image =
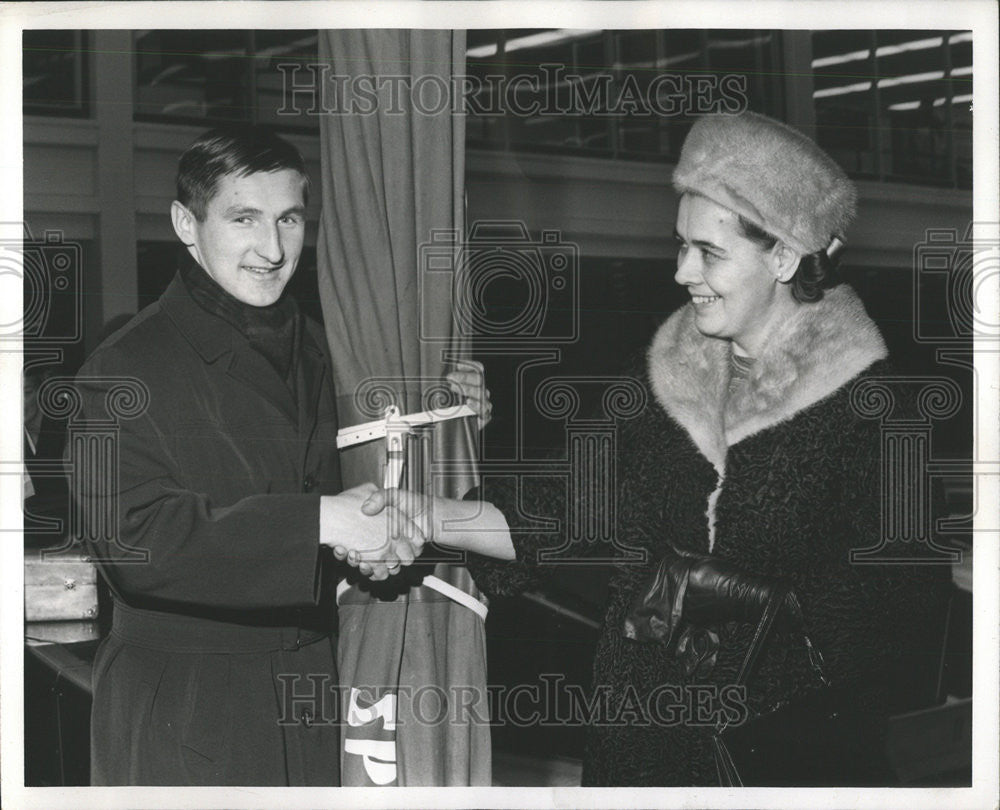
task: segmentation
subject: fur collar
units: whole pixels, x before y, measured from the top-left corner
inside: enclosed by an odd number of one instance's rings
[[[873,363],[888,356],[881,333],[867,315],[861,301],[851,288],[844,284],[828,291],[820,302],[800,305],[795,315],[782,323],[752,367],[748,384],[732,402],[726,403],[730,372],[730,341],[701,335],[695,327],[693,304],[687,304],[672,314],[656,333],[648,353],[649,378],[654,396],[667,413],[685,428],[703,455],[723,474],[727,447],[755,433],[782,422],[836,391]]]

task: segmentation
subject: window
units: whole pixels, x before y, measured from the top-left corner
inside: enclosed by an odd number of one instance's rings
[[[704,112],[750,109],[781,116],[781,81],[775,70],[777,41],[772,31],[629,30],[619,31],[546,29],[542,30],[468,31],[467,70],[477,90],[470,99],[467,135],[470,145],[560,152],[643,160],[676,159],[692,118]]]
[[[276,66],[282,62],[316,62],[317,35],[315,31],[154,30],[137,32],[135,36],[136,66],[136,119],[206,124],[237,121],[270,124],[286,129],[318,129],[318,119],[313,116],[278,116],[277,111],[282,105],[283,76]]]
[[[227,30],[213,31],[141,31],[136,33],[135,60],[137,74],[135,115],[136,119],[187,121],[248,121],[250,104],[249,100],[248,61],[249,45],[247,32]]]
[[[812,33],[817,141],[852,175],[893,181],[932,184],[963,188],[971,188],[971,157],[972,45],[970,32],[911,31],[825,31]]]
[[[89,104],[87,34],[81,31],[25,30],[22,38],[23,110],[24,115],[44,115],[84,117],[89,116]]]
[[[313,31],[259,31],[254,33],[253,75],[256,103],[254,113],[256,122],[288,128],[319,129],[319,118],[307,114],[307,107],[300,101],[298,105],[285,105],[286,109],[298,107],[299,115],[277,114],[283,105],[284,75],[278,65],[305,65],[318,63],[318,51],[317,33]],[[296,80],[302,82],[309,80],[304,76]]]

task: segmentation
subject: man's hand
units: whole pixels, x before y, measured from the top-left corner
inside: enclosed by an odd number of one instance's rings
[[[363,502],[359,505],[359,510],[367,520],[380,521],[387,527],[390,540],[404,547],[416,544],[422,549],[423,544],[432,540],[434,536],[432,524],[432,498],[407,490],[370,488],[366,485]],[[370,559],[343,545],[334,545],[334,554],[337,559],[346,561],[368,577],[366,568],[370,566]],[[389,564],[387,569],[389,575],[397,574],[401,567]],[[384,578],[372,576],[373,579]]]
[[[395,508],[372,510],[362,511],[362,506],[373,494],[381,491],[371,483],[358,486],[334,496],[324,496],[321,502],[321,542],[333,547],[335,558],[347,561],[364,575],[374,580],[383,580],[411,564],[422,551],[425,539],[418,527]]]
[[[387,490],[374,490],[361,506],[365,515],[375,516],[384,511],[394,521],[391,536],[406,540],[412,533],[418,533],[422,542],[435,542],[446,547],[504,560],[515,560],[516,554],[504,514],[489,502],[469,501],[426,495],[411,491],[392,488]],[[339,558],[351,560],[345,549]]]
[[[370,493],[361,507],[365,515],[375,516],[384,511],[391,515],[398,515],[401,519],[393,530],[403,536],[408,532],[415,531],[419,532],[425,542],[433,542],[440,534],[440,530],[435,526],[434,517],[435,511],[441,512],[440,507],[448,503],[449,499],[435,498],[408,490],[392,488],[387,490],[377,489]]]
[[[452,390],[465,397],[465,403],[477,413],[479,429],[483,429],[491,421],[492,407],[489,390],[485,387],[485,374],[483,365],[480,361],[466,360],[457,360],[456,365],[460,367],[446,376]]]

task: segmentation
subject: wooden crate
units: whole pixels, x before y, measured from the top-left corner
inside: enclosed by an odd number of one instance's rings
[[[95,564],[82,554],[64,555],[45,559],[37,552],[26,552],[24,579],[25,603],[25,621],[89,620],[96,618],[98,610],[97,577]]]

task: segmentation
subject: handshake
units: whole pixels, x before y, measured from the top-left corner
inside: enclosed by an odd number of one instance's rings
[[[441,537],[440,527],[445,517],[464,519],[466,527],[472,526],[469,518],[480,514],[480,507],[445,498],[433,498],[409,491],[396,489],[383,490],[370,483],[358,486],[334,496],[322,496],[320,512],[320,542],[332,548],[336,558],[358,568],[361,574],[375,580],[384,580],[412,563],[421,553],[425,544]],[[492,410],[489,392],[485,385],[483,364],[476,361],[463,360],[457,362],[458,368],[446,376],[449,385],[477,413],[480,430],[490,421]],[[506,523],[493,509],[492,520],[485,526],[495,532],[497,525],[502,525],[501,535],[507,539]],[[501,540],[499,554],[511,560],[514,552],[509,539]],[[469,539],[453,532],[450,539],[459,547]],[[494,554],[493,543],[487,542],[484,548],[472,548]],[[433,526],[432,513],[439,514],[438,526]]]
[[[421,553],[425,544],[435,538],[432,516],[432,499],[410,491],[393,489],[383,490],[370,483],[358,486],[334,496],[325,496],[321,499],[320,516],[320,542],[332,548],[336,558],[358,568],[361,574],[375,580],[384,580],[412,563]]]

